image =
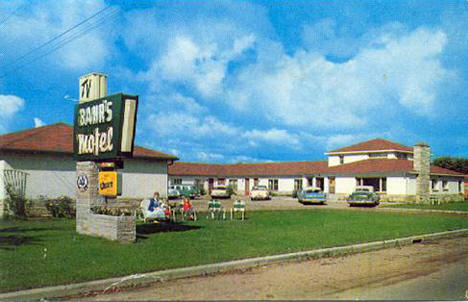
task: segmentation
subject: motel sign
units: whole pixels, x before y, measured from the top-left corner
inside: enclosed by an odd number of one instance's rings
[[[126,95],[119,93],[114,95],[108,96],[78,104],[75,109],[75,114],[73,143],[75,159],[79,161],[92,161],[115,160],[131,157],[133,152],[138,96]]]

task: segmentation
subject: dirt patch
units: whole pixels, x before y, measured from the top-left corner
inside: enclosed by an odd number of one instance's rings
[[[451,264],[455,265],[464,259],[468,259],[468,236],[460,238],[418,243],[400,248],[395,248],[341,257],[289,262],[269,265],[247,270],[214,275],[159,282],[152,284],[148,287],[136,289],[128,289],[117,293],[85,297],[88,300],[182,300],[281,299],[293,300],[298,299],[341,299],[340,294],[362,288],[366,290],[384,287],[430,275]]]

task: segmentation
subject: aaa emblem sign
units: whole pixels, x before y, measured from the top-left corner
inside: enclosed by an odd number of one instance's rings
[[[101,171],[98,176],[99,184],[99,194],[103,196],[112,197],[116,197],[118,194],[118,173],[115,171]]]

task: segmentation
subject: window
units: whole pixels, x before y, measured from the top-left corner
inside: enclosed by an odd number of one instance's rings
[[[344,157],[345,156],[341,155],[339,157],[340,164],[344,164]]]
[[[218,178],[217,183],[219,185],[225,185],[225,178]]]
[[[295,179],[294,182],[294,188],[297,192],[298,191],[302,189],[302,179]]]
[[[274,191],[278,191],[278,179],[269,179],[269,187],[268,185],[269,190]]]
[[[201,190],[203,187],[203,180],[201,179],[195,179],[194,184],[194,186]]]
[[[237,180],[238,179],[229,179],[229,186],[232,187],[233,190],[236,191],[238,187]]]
[[[381,178],[381,182],[380,191],[382,192],[386,192],[387,188],[387,178]]]
[[[449,189],[448,182],[447,180],[443,180],[442,183],[443,192],[444,191],[448,191]]]
[[[182,179],[180,178],[174,178],[176,179],[172,179],[172,185],[178,185],[182,184]]]
[[[404,153],[397,153],[397,158],[400,159],[408,159],[408,154]]]
[[[254,178],[254,186],[258,186],[259,182],[259,179],[258,178]]]
[[[368,154],[369,158],[386,158],[387,156],[387,154],[385,153],[370,153]]]
[[[438,191],[437,186],[438,180],[436,179],[431,179],[431,189],[433,192],[437,192]]]
[[[361,178],[356,178],[356,186],[360,186],[363,185],[363,179]]]

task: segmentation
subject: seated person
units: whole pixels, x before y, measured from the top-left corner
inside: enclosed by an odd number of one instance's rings
[[[185,197],[184,200],[183,204],[183,208],[184,216],[189,215],[190,215],[190,219],[194,220],[194,212],[192,203],[191,203],[189,198]]]
[[[148,208],[146,212],[146,216],[149,218],[161,219],[165,219],[166,217],[164,210],[160,207],[159,194],[158,192],[155,192],[153,196],[154,197],[150,199],[150,202]]]

